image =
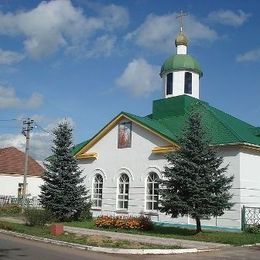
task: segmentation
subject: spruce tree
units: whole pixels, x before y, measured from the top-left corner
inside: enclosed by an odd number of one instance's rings
[[[88,193],[83,183],[84,179],[81,177],[81,173],[76,160],[71,153],[72,143],[72,129],[67,121],[58,125],[53,131],[54,136],[52,150],[53,155],[46,160],[45,167],[45,172],[43,176],[44,183],[41,187],[41,191],[40,200],[44,208],[50,211],[54,215],[57,220],[62,221],[77,220],[83,218],[89,214],[90,206]]]
[[[161,205],[160,210],[174,218],[182,216],[188,215],[196,221],[197,232],[201,232],[201,220],[223,215],[225,210],[230,209],[233,204],[229,201],[232,197],[229,191],[233,180],[233,176],[229,177],[225,175],[228,166],[222,167],[223,158],[217,155],[216,151],[210,145],[201,121],[201,115],[195,110],[191,112],[184,128],[182,136],[178,142],[180,146],[179,150],[171,153],[166,156],[168,163],[164,170],[163,175],[161,194]]]

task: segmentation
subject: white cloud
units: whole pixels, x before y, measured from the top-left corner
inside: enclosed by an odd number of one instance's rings
[[[2,86],[0,84],[0,109],[9,108],[35,108],[41,106],[43,102],[43,96],[38,93],[33,93],[31,97],[27,99],[22,99],[17,96],[14,88]]]
[[[25,39],[23,43],[26,51],[32,58],[40,58],[48,55],[62,48],[69,49],[85,49],[81,46],[87,46],[88,48],[95,48],[95,44],[89,45],[91,42],[95,42],[91,37],[95,37],[97,33],[104,33],[111,32],[115,29],[125,26],[128,20],[128,11],[122,7],[114,5],[102,6],[101,10],[99,10],[100,14],[95,17],[87,17],[80,8],[73,7],[71,0],[54,0],[52,1],[43,1],[34,9],[27,11],[22,11],[15,13],[5,13],[0,12],[0,34],[4,34],[12,36],[22,35]]]
[[[236,27],[240,26],[246,22],[247,20],[251,15],[251,14],[243,12],[242,10],[237,10],[237,12],[229,10],[218,10],[220,11],[215,11],[210,13],[208,16],[209,20],[225,25],[235,26]]]
[[[160,81],[159,72],[159,66],[155,66],[148,63],[145,59],[139,58],[140,59],[135,59],[129,63],[124,71],[120,77],[116,81],[117,85],[123,89],[127,90],[133,95],[137,97],[140,96],[146,96],[155,91],[159,89],[161,85]]]
[[[25,56],[22,54],[16,52],[10,51],[8,51],[0,49],[0,65],[10,65],[18,63],[23,60]]]
[[[51,152],[50,148],[51,146],[51,142],[52,136],[47,133],[40,133],[42,132],[35,133],[31,132],[30,146],[29,153],[31,157],[37,160],[42,160],[49,156]],[[25,152],[25,137],[21,134],[4,134],[0,135],[0,147],[4,148],[7,147],[13,146],[22,151]]]
[[[35,128],[31,131],[30,146],[30,154],[34,159],[42,161],[51,155],[51,149],[53,136],[51,133],[54,127],[56,127],[58,123],[63,122],[65,119],[63,118],[59,118],[50,123],[44,128],[42,128],[39,126]],[[0,135],[0,146],[1,148],[13,146],[20,150],[24,152],[25,150],[25,137],[21,134],[4,134]],[[36,120],[37,119],[41,119],[44,117],[39,115],[36,115],[31,117],[31,118],[35,118],[36,124],[40,122]],[[73,120],[70,118],[66,118],[66,121],[68,121],[73,127],[74,123]]]
[[[112,4],[106,6],[102,6],[99,10],[100,13],[103,21],[104,21],[106,27],[110,30],[112,30],[116,28],[125,27],[129,24],[129,16],[128,11],[124,8],[123,7]]]
[[[50,131],[50,132],[54,130],[54,128],[55,128],[60,124],[66,122],[68,122],[72,128],[75,127],[75,123],[71,117],[65,117],[63,118],[58,118],[54,120],[46,126],[46,130]]]
[[[251,50],[247,52],[246,52],[243,54],[238,55],[236,59],[239,62],[251,62],[260,61],[260,48],[252,50]]]
[[[177,13],[170,13],[172,14],[162,15],[149,14],[146,18],[143,24],[140,25],[136,30],[132,32],[127,34],[126,39],[134,41],[137,45],[154,50],[158,51],[167,52],[172,52],[175,38],[179,30],[179,24],[176,18]],[[191,39],[195,45],[200,41],[210,40],[214,40],[218,37],[216,32],[212,29],[211,29],[206,25],[198,21],[194,16],[190,15],[185,19],[185,23],[184,30],[190,40]]]
[[[93,41],[92,45],[96,47],[90,48],[89,48],[85,46],[72,46],[68,48],[67,48],[66,52],[67,54],[71,54],[78,57],[78,58],[82,58],[87,57],[85,58],[98,57],[102,56],[105,57],[110,56],[115,47],[116,41],[117,39],[115,35],[110,35],[106,34],[98,37]]]

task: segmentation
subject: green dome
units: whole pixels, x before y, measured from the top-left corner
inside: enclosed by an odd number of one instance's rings
[[[168,58],[164,63],[161,68],[161,70],[160,74],[162,78],[162,75],[167,73],[167,72],[184,70],[191,71],[199,74],[200,77],[202,77],[203,73],[198,62],[194,58],[189,55],[183,54],[177,54]]]

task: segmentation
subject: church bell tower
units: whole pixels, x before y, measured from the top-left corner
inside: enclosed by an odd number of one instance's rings
[[[161,69],[160,75],[163,81],[163,97],[167,98],[185,94],[199,99],[200,95],[200,78],[202,77],[203,73],[197,60],[188,54],[188,40],[186,36],[183,31],[182,17],[186,15],[182,12],[177,16],[181,22],[180,31],[175,40],[176,53],[167,59],[162,66]]]

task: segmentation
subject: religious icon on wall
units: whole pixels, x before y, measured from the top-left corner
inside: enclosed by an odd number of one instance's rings
[[[118,148],[126,148],[131,147],[131,143],[132,127],[132,123],[130,122],[123,122],[118,125]]]

